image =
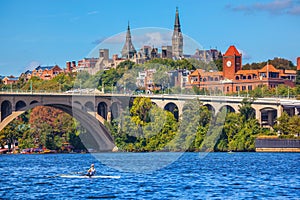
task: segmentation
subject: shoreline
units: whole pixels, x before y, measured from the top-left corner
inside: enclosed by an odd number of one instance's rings
[[[136,154],[141,153],[143,154],[148,153],[222,153],[226,154],[226,153],[230,154],[241,153],[300,153],[300,148],[256,148],[256,151],[214,151],[210,152],[190,151],[181,151],[183,152],[177,151],[162,151],[142,152],[137,152],[139,151],[133,152],[121,152],[123,151],[115,152],[111,151],[101,152],[89,152],[79,153],[75,152],[65,153],[59,152],[61,153],[29,153],[25,154],[19,153],[0,153],[0,157],[2,155],[46,155],[71,154],[91,154],[110,153],[114,154],[115,153],[125,153],[123,154],[130,153]]]

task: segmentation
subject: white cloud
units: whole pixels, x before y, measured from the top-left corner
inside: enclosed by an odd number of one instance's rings
[[[235,6],[231,5],[232,4],[226,6],[233,11],[244,12],[250,14],[248,13],[263,12],[267,12],[270,14],[285,14],[296,15],[300,15],[300,1],[284,0],[273,0],[273,1],[266,3],[260,3],[262,2],[245,5],[239,5]]]
[[[146,33],[143,35],[138,35],[134,37],[133,38],[133,42],[139,47],[141,47],[145,45],[157,47],[160,47],[166,45],[171,45],[171,36],[170,34],[165,32],[166,33],[156,32],[148,32],[150,33]]]
[[[91,11],[86,14],[91,15],[97,14],[100,12],[98,11]]]
[[[242,58],[245,60],[249,60],[253,57],[246,52],[246,51],[239,49],[237,50],[242,54]]]

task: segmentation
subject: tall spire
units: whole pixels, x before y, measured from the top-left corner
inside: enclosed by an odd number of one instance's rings
[[[128,20],[128,24],[126,36],[126,40],[122,50],[122,57],[127,58],[132,58],[136,52],[135,48],[134,47],[132,42],[130,28],[129,22]]]
[[[176,31],[181,32],[180,23],[179,16],[178,7],[176,7],[175,21],[174,26],[174,31]]]
[[[183,55],[183,36],[181,30],[180,22],[179,17],[178,7],[176,7],[175,21],[174,25],[174,29],[172,39],[172,53],[173,57],[177,58],[177,59],[182,57]]]

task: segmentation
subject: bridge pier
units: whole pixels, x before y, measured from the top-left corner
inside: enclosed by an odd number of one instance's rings
[[[261,114],[260,110],[255,110],[256,118],[257,119],[259,124],[263,123],[261,121]]]

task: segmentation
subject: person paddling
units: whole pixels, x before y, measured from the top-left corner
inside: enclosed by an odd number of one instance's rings
[[[93,163],[92,165],[91,163],[91,166],[89,170],[87,172],[87,176],[94,176],[96,174],[96,170]]]

